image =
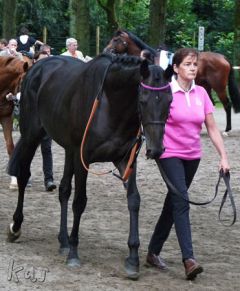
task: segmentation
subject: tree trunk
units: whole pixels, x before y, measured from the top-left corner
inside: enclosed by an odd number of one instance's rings
[[[104,9],[107,15],[107,17],[108,25],[107,23],[108,28],[107,28],[109,36],[112,36],[113,32],[119,27],[118,22],[116,17],[115,6],[115,0],[107,0],[105,4],[104,4],[102,0],[97,0],[101,8],[102,7]]]
[[[149,37],[149,41],[150,45],[156,48],[160,46],[158,45],[164,44],[165,40],[166,24],[166,16],[167,0],[151,0],[150,3],[150,18]]]
[[[79,49],[83,52],[84,56],[90,54],[90,28],[89,21],[90,17],[89,8],[89,1],[87,0],[71,0],[69,1],[70,19],[70,36],[76,38],[78,41]]]
[[[2,37],[3,37],[9,40],[9,39],[17,37],[16,36],[16,0],[3,0],[3,10],[2,29]]]
[[[239,0],[235,0],[235,10],[234,31],[234,63],[236,66],[240,66],[240,2]]]

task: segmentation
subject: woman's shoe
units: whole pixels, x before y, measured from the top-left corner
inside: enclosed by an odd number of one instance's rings
[[[149,253],[148,252],[146,260],[146,264],[147,266],[151,266],[157,268],[161,270],[166,270],[167,268],[167,266],[162,258],[158,255],[153,254]]]
[[[187,280],[191,280],[195,279],[197,275],[203,272],[203,267],[193,259],[191,258],[186,260],[185,259],[184,263],[186,278]]]

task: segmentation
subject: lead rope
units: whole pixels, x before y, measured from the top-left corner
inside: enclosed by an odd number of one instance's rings
[[[168,186],[171,190],[173,192],[184,200],[191,204],[199,206],[201,206],[209,204],[214,201],[217,196],[218,192],[218,190],[221,179],[224,181],[226,188],[225,192],[223,196],[218,215],[219,220],[223,225],[227,226],[231,226],[235,223],[237,215],[236,212],[236,206],[234,200],[233,194],[230,185],[230,172],[224,173],[222,169],[219,172],[219,176],[218,180],[216,184],[215,191],[214,195],[212,199],[206,202],[195,202],[188,199],[184,197],[180,191],[174,186],[168,178],[160,163],[158,163],[159,168],[163,179]],[[231,204],[233,212],[233,218],[232,222],[228,225],[224,224],[222,221],[221,216],[221,212],[226,200],[228,194]]]
[[[141,130],[139,129],[137,136],[136,142],[135,142],[133,147],[132,148],[128,162],[124,173],[122,177],[114,173],[115,169],[99,173],[100,172],[91,171],[86,165],[83,156],[83,149],[87,134],[88,131],[92,120],[97,108],[99,103],[99,99],[96,98],[93,105],[90,116],[87,123],[82,140],[80,149],[80,153],[81,161],[83,166],[88,172],[99,176],[111,173],[116,177],[120,179],[124,182],[128,179],[131,174],[133,170],[133,166],[136,159],[140,150],[142,143],[143,142],[141,136]]]
[[[111,171],[107,171],[100,173],[98,173],[94,171],[90,171],[89,167],[86,166],[83,156],[83,149],[86,138],[87,133],[90,126],[92,120],[97,108],[99,103],[99,99],[96,98],[93,104],[93,105],[90,116],[87,123],[82,140],[80,150],[80,155],[82,164],[85,169],[86,170],[90,173],[100,176],[100,175],[104,175],[113,172]]]
[[[136,141],[133,146],[131,152],[129,160],[127,164],[127,166],[124,173],[122,177],[114,173],[115,169],[99,173],[100,172],[91,171],[87,166],[84,160],[83,153],[84,144],[86,139],[87,133],[97,108],[99,104],[99,101],[101,96],[103,85],[106,76],[109,68],[111,64],[109,64],[105,70],[102,83],[97,95],[96,99],[94,101],[92,109],[87,123],[81,143],[80,150],[80,156],[82,164],[86,171],[95,175],[99,176],[111,173],[116,177],[120,179],[125,182],[129,177],[132,172],[134,163],[137,157],[143,142],[141,132],[141,130],[139,129]]]

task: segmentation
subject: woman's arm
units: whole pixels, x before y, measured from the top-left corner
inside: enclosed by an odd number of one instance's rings
[[[220,158],[219,170],[222,169],[223,169],[224,172],[228,172],[230,169],[227,156],[225,149],[223,140],[220,132],[217,126],[214,118],[212,113],[208,114],[207,114],[205,119],[205,123],[208,133],[209,136],[213,144],[217,150],[219,154],[221,159]]]

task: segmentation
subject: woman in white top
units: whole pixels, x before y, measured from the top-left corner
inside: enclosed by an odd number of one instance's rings
[[[85,59],[81,51],[77,50],[78,46],[77,40],[74,38],[68,38],[66,41],[66,45],[67,51],[61,54],[62,55],[69,56],[80,59],[80,60],[85,61]]]

